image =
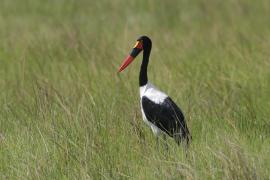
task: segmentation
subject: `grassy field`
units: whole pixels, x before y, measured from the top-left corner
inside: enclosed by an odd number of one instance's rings
[[[188,179],[270,179],[270,13],[270,2],[266,0],[230,0],[226,1],[216,0],[181,1],[145,0],[128,1],[120,0],[111,1],[71,0],[48,1],[36,0],[0,0],[0,167],[0,179]],[[185,113],[187,123],[193,137],[187,156],[173,141],[169,139],[169,151],[157,147],[155,138],[151,131],[142,121],[139,100],[138,76],[141,57],[140,55],[127,70],[121,74],[116,73],[122,61],[130,51],[138,37],[145,34],[152,38],[153,45],[149,68],[149,77],[150,81],[173,98]]]

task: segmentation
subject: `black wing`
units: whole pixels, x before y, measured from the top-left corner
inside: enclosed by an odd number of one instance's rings
[[[168,97],[160,104],[155,103],[145,96],[143,96],[142,99],[142,107],[146,117],[148,120],[170,136],[175,138],[177,137],[181,139],[185,138],[188,142],[189,138],[189,131],[186,124],[184,116],[182,112],[179,108],[173,101],[170,97]]]

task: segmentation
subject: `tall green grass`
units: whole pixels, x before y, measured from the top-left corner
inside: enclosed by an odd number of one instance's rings
[[[175,0],[169,1],[139,0],[132,2],[122,0],[108,1],[64,0],[54,1],[28,0],[1,0],[0,5],[0,168],[0,179],[180,179],[270,179],[270,50],[270,1],[234,0],[225,1],[217,0],[179,1]],[[149,79],[158,87],[169,94],[184,111],[188,125],[193,137],[187,157],[184,151],[169,139],[169,151],[157,147],[152,132],[142,121],[139,102],[138,77],[141,56],[122,74],[116,74],[117,69],[137,38],[145,33],[154,41],[149,68]]]

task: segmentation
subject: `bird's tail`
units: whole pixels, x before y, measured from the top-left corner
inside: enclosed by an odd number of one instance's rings
[[[189,132],[184,132],[186,133],[178,133],[174,134],[174,139],[178,145],[182,145],[185,149],[188,149],[190,142],[192,139],[192,137]]]

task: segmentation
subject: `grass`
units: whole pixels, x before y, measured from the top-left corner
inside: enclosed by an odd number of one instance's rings
[[[1,0],[0,5],[0,116],[0,179],[180,179],[270,179],[270,172],[270,95],[270,62],[269,58],[270,34],[270,5],[268,1],[237,0],[221,1],[208,0],[186,1],[139,0],[132,2],[122,0],[108,1],[64,0],[54,1],[28,0]],[[138,75],[141,56],[122,74],[116,74],[117,69],[139,36],[145,34],[152,38],[153,46],[149,69],[149,79],[158,87],[169,94],[183,110],[193,138],[187,157],[181,149],[170,139],[168,152],[156,148],[155,139],[151,131],[142,121],[139,102]]]

